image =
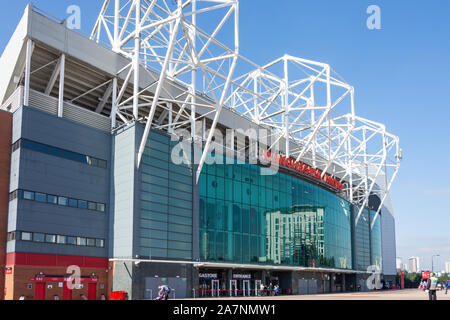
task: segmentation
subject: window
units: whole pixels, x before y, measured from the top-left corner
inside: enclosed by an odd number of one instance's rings
[[[47,202],[47,199],[46,194],[40,193],[35,193],[35,200],[38,202],[43,202],[43,203]]]
[[[67,244],[72,245],[76,245],[77,243],[77,239],[78,238],[69,236],[65,239],[67,240]]]
[[[84,200],[79,200],[62,196],[51,195],[43,193],[30,191],[17,190],[9,193],[9,202],[17,198],[21,198],[29,200],[34,200],[38,202],[58,205],[65,206],[69,206],[74,208],[87,209],[95,211],[105,212],[106,205],[102,203],[98,203],[90,201]]]
[[[66,236],[60,235],[57,236],[57,241],[55,241],[59,244],[66,244]]]
[[[23,198],[27,200],[34,200],[34,192],[26,191],[24,191],[23,194]]]
[[[74,199],[69,199],[69,206],[72,207],[77,208],[78,206],[78,200]]]
[[[9,232],[7,235],[7,241],[14,241],[16,238],[16,232]]]
[[[56,235],[47,234],[45,237],[45,242],[50,243],[56,243]]]
[[[83,209],[87,209],[87,202],[88,201],[80,200],[78,202],[78,208]]]
[[[103,160],[98,160],[98,166],[101,168],[106,169],[107,167],[107,161]]]
[[[67,206],[68,204],[68,198],[64,197],[58,197],[58,204],[63,206]]]
[[[34,233],[33,236],[33,241],[38,242],[44,242],[45,240],[45,234],[41,233]]]
[[[97,211],[104,212],[105,212],[105,204],[99,203],[97,203]]]
[[[75,243],[79,246],[86,246],[86,238],[82,237],[77,237],[77,242]]]
[[[97,210],[97,204],[94,202],[88,202],[88,209],[91,210]]]
[[[24,241],[32,241],[32,233],[28,232],[22,232],[21,235],[21,240]]]
[[[19,194],[19,190],[18,190],[11,192],[9,195],[9,201],[12,201],[16,199],[17,197],[18,199]]]
[[[96,247],[100,247],[103,248],[104,246],[104,240],[102,239],[96,239]]]
[[[95,239],[89,238],[87,238],[87,246],[89,246],[94,247],[96,242]]]
[[[19,149],[21,142],[21,140],[19,140],[15,142],[12,146],[12,152],[13,152]]]
[[[47,202],[51,204],[58,204],[58,197],[53,195],[47,195]]]
[[[98,159],[94,158],[90,158],[91,162],[91,164],[90,162],[91,166],[99,167],[97,166],[99,166],[98,162],[99,163]]]
[[[98,167],[103,169],[107,168],[107,161],[88,156],[74,152],[54,147],[39,143],[24,139],[21,139],[15,143],[12,147],[13,152],[19,148],[21,144],[22,147],[28,149],[58,157]]]

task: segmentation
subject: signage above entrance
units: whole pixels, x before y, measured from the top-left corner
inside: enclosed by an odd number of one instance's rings
[[[251,274],[233,274],[233,278],[236,279],[251,279]]]
[[[343,187],[342,183],[336,179],[325,173],[322,179],[323,172],[308,165],[298,161],[296,161],[290,158],[287,158],[281,155],[272,154],[272,152],[264,150],[263,153],[263,157],[264,161],[269,161],[274,163],[278,163],[280,166],[291,169],[295,170],[301,173],[306,174],[314,178],[322,181],[336,189],[342,191]]]
[[[215,279],[217,279],[217,273],[199,273],[199,278]]]

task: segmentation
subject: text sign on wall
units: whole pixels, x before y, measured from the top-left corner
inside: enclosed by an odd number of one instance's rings
[[[269,151],[263,150],[263,157],[264,161],[269,161],[274,163],[278,163],[281,166],[292,169],[322,181],[335,188],[342,191],[343,187],[342,183],[336,179],[325,173],[322,178],[323,171],[316,169],[306,164],[280,155],[273,154]]]
[[[213,279],[217,279],[217,273],[199,273],[199,278]]]

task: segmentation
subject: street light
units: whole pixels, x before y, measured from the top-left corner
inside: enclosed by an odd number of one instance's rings
[[[400,259],[400,271],[402,271],[403,263],[403,257],[398,257],[398,256],[395,258]],[[397,264],[397,261],[396,262]]]
[[[433,258],[435,257],[439,257],[440,256],[438,253],[437,255],[433,255],[432,258],[432,271],[434,274],[434,265]]]

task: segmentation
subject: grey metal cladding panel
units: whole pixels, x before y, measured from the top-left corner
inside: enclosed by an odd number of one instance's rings
[[[6,253],[9,253],[16,252],[15,247],[16,249],[16,241],[8,241],[6,245]]]
[[[381,222],[382,251],[382,256],[383,270],[384,274],[389,275],[396,275],[396,249],[395,226],[395,220],[391,212],[387,208],[383,206],[382,209],[382,215],[380,216]]]
[[[21,107],[15,111],[13,115],[12,128],[13,128],[12,135],[12,141],[13,143],[22,137],[22,122],[23,118],[22,116],[23,112],[23,108]]]
[[[9,202],[8,215],[7,228],[7,232],[17,231],[16,225],[17,221],[17,211],[18,201],[16,200]]]
[[[119,69],[125,67],[129,62],[127,59],[116,54],[110,50],[67,28],[63,25],[49,19],[37,13],[33,12],[31,15],[31,29],[29,33],[31,37],[71,56],[86,62],[103,70],[111,74],[115,74]]]
[[[18,215],[16,226],[16,230],[21,231],[39,232],[43,233],[56,234],[71,236],[80,236],[93,238],[106,239],[108,234],[107,219],[107,214],[83,209],[72,208],[26,200],[19,200],[17,209]]]
[[[109,160],[111,153],[111,135],[96,129],[61,118],[33,108],[23,107],[22,113],[23,121],[22,137],[42,143],[79,153],[88,155],[106,160]]]
[[[12,153],[11,157],[10,174],[10,181],[9,192],[11,192],[18,189],[19,187],[19,180],[20,174],[19,176],[20,168],[20,160],[21,150],[19,149]]]
[[[114,200],[114,250],[113,255],[116,257],[129,257],[133,255],[133,248],[134,226],[133,216],[134,212],[134,198],[135,144],[135,128],[131,127],[114,136],[114,143],[115,147],[114,154],[114,180],[111,186],[113,188]]]
[[[19,180],[19,189],[23,189],[33,191],[69,197],[77,199],[99,202],[108,204],[109,200],[109,172],[108,170],[61,158],[31,150],[21,149],[21,154]]]

